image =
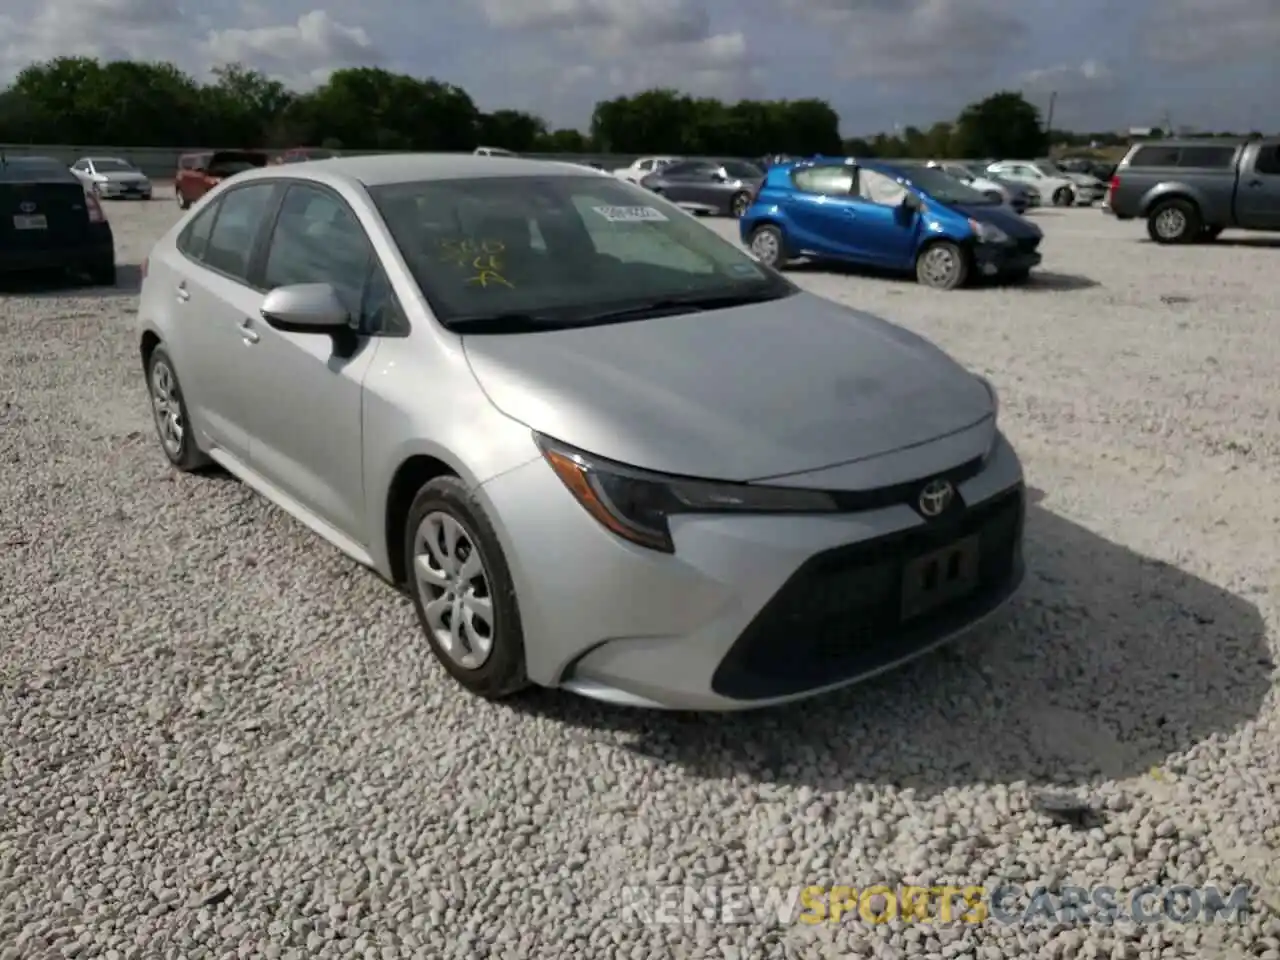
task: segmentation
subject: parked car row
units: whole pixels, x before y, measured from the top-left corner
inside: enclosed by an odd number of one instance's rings
[[[160,449],[177,470],[217,464],[412,597],[427,654],[467,690],[495,700],[536,684],[630,706],[725,710],[759,707],[822,693],[901,664],[961,634],[1005,604],[1022,582],[1026,496],[1020,459],[999,429],[996,388],[911,331],[808,292],[680,211],[673,200],[612,176],[559,162],[402,154],[266,167],[223,181],[155,244],[144,266],[136,335]],[[971,231],[994,249],[1003,243],[994,212],[1032,229],[1006,208],[922,165],[907,178],[880,171],[877,180],[914,201],[862,210],[906,256],[921,225]],[[793,187],[788,166],[772,168],[747,224],[762,228],[771,207],[795,204],[787,223],[799,223],[807,207],[845,208],[873,169],[832,163],[793,168],[810,189]]]
[[[796,259],[837,261],[914,274],[922,285],[952,291],[977,276],[1022,282],[1041,261],[1042,230],[1010,209],[1001,195],[980,191],[933,164],[825,158],[772,167],[740,222],[741,240],[761,262],[780,270]]]

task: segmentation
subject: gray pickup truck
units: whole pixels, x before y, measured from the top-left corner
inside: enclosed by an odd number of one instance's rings
[[[1140,143],[1131,148],[1113,175],[1104,209],[1122,220],[1145,217],[1151,239],[1160,244],[1190,243],[1213,240],[1226,228],[1280,232],[1280,138],[1227,140],[1187,139]]]

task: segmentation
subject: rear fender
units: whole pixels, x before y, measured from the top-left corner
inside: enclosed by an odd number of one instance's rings
[[[1203,197],[1199,191],[1187,184],[1181,183],[1161,183],[1151,188],[1145,193],[1139,206],[1139,216],[1146,217],[1157,204],[1172,199],[1178,199],[1186,201],[1192,204],[1199,210],[1203,210],[1205,206]]]

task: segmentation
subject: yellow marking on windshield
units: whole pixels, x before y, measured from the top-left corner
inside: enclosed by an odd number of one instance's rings
[[[501,273],[502,265],[498,257],[490,255],[477,257],[471,266],[479,272],[465,282],[469,285],[478,285],[485,288],[494,283],[514,290],[514,285],[507,280]]]
[[[453,239],[443,239],[439,241],[441,262],[463,269],[472,269],[476,273],[465,281],[465,285],[475,285],[485,288],[496,285],[514,289],[514,285],[503,275],[504,265],[499,255],[505,252],[505,243],[495,239],[468,239],[459,240]]]

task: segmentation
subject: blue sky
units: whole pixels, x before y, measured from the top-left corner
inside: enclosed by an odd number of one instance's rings
[[[1159,124],[1167,114],[1179,126],[1280,131],[1280,0],[861,0],[416,0],[364,0],[357,4],[327,4],[316,0],[9,0],[0,16],[0,80],[32,61],[62,54],[165,58],[202,77],[216,62],[241,61],[301,87],[321,82],[335,67],[370,64],[453,82],[466,88],[484,110],[507,106],[536,112],[554,125],[586,127],[594,102],[659,84],[721,98],[822,96],[840,112],[847,135],[952,119],[962,105],[997,88],[1020,89],[1043,109],[1056,89],[1055,126],[1096,129]]]

